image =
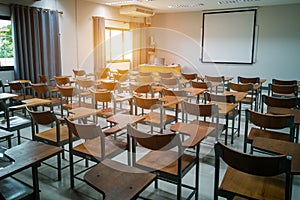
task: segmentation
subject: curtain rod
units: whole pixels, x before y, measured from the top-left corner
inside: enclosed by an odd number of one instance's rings
[[[6,3],[1,3],[0,1],[0,5],[9,6],[12,4]],[[56,11],[57,10],[46,9],[52,12]],[[63,11],[58,11],[59,14],[63,14]]]

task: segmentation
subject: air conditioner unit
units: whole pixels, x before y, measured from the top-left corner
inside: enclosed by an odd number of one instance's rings
[[[120,14],[125,15],[131,16],[134,17],[149,17],[154,15],[155,14],[152,9],[147,8],[135,5],[124,5],[126,6],[121,6],[120,10]]]

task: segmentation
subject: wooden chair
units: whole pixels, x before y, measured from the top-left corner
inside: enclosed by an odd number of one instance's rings
[[[49,86],[43,83],[39,83],[37,84],[32,84],[32,88],[34,92],[34,97],[42,98],[43,99],[47,99],[51,100],[51,102],[50,107],[52,111],[53,109],[54,108],[52,107],[61,105],[61,101],[60,98],[56,98],[52,97],[51,92],[49,89]]]
[[[276,79],[272,79],[272,83],[274,84],[281,85],[298,85],[298,81],[296,80],[284,80]]]
[[[240,84],[231,82],[229,82],[229,88],[231,91],[240,92],[245,92],[249,94],[241,101],[241,104],[246,104],[250,105],[250,109],[253,109],[253,103],[255,103],[254,107],[256,111],[258,108],[258,104],[256,95],[254,91],[254,88],[252,83],[245,83]]]
[[[219,114],[218,105],[216,104],[197,104],[189,102],[188,102],[184,100],[181,102],[182,106],[182,121],[188,123],[197,124],[203,126],[208,126],[215,127],[215,131],[209,136],[214,137],[218,140],[219,134],[220,136],[223,130],[223,125],[219,123]],[[192,121],[189,120],[189,117],[193,117]]]
[[[146,116],[144,120],[140,122],[151,126],[151,132],[153,132],[153,126],[161,128],[160,129],[161,134],[165,125],[175,121],[176,120],[175,116],[164,114],[164,111],[162,106],[161,103],[158,98],[145,98],[137,96],[133,96],[134,103],[135,107],[135,115],[145,115]],[[138,112],[139,108],[143,111],[139,114]],[[150,112],[145,113],[144,110],[148,110]],[[159,109],[159,112],[155,112],[156,109]]]
[[[75,123],[71,121],[67,118],[65,118],[66,124],[67,122],[69,138],[72,138],[74,134],[74,136],[83,140],[79,141],[84,141],[74,146],[73,141],[69,139],[69,156],[70,162],[70,182],[71,188],[75,188],[75,179],[84,180],[78,176],[87,170],[80,171],[75,173],[74,166],[75,162],[74,161],[74,156],[77,156],[98,163],[106,158],[110,158],[115,156],[127,149],[127,144],[123,142],[116,140],[106,138],[102,131],[102,129],[99,125],[93,124],[81,124]]]
[[[199,183],[199,155],[194,155],[186,154],[183,150],[189,146],[183,146],[179,134],[174,133],[164,134],[151,134],[138,130],[132,126],[128,124],[127,131],[132,139],[132,158],[133,166],[140,168],[144,170],[152,172],[158,175],[157,178],[177,185],[177,199],[181,199],[182,195],[182,187],[184,187],[192,190],[192,192],[188,198],[188,199],[195,195],[195,199],[198,199]],[[195,176],[195,185],[193,186],[184,184],[182,181],[183,178],[194,166],[196,171]],[[145,152],[142,148],[140,151],[135,147],[138,145],[150,151],[143,155],[137,160],[137,154],[141,155],[139,151]],[[158,187],[158,183],[156,182],[155,186]],[[199,143],[197,146],[199,147]]]
[[[259,76],[257,77],[243,77],[239,76],[237,77],[238,83],[246,84],[249,83],[256,84],[261,84]],[[255,102],[257,106],[259,106],[262,88],[261,87],[261,85],[260,86],[260,87],[257,87],[259,88],[253,90],[255,99],[256,102]],[[250,96],[251,94],[251,90],[249,94]],[[257,108],[256,110],[258,110]]]
[[[216,103],[219,102],[231,104],[235,104],[235,96],[233,95],[228,95],[214,94],[206,92],[204,93],[205,97],[205,102],[212,102]],[[229,119],[232,121],[232,127],[231,140],[231,144],[233,144],[235,129],[235,121],[236,117],[239,117],[238,121],[238,125],[237,132],[239,137],[240,133],[240,125],[241,119],[240,110],[237,108],[236,108],[225,115],[226,121]],[[227,131],[226,130],[225,139],[225,145],[227,142],[227,136],[228,138]],[[225,128],[227,129],[229,128],[227,122]]]
[[[117,69],[117,73],[123,75],[128,74],[129,73],[129,69]]]
[[[285,155],[275,156],[258,156],[246,154],[236,151],[219,142],[215,144],[215,170],[214,193],[214,199],[217,200],[219,196],[229,199],[237,199],[241,198],[250,199],[283,199],[290,200],[291,198],[292,185],[291,164],[291,157]],[[220,167],[222,159],[228,166],[220,185],[219,183],[221,167]],[[281,176],[285,173],[285,177]]]
[[[58,89],[55,85],[54,85],[48,82],[47,76],[45,75],[39,75],[40,81],[40,82],[45,84],[48,85],[51,92],[52,93],[56,93],[57,95]]]
[[[199,88],[206,89],[206,91],[211,93],[212,91],[212,82],[195,81],[191,81],[191,86],[195,88]],[[200,94],[199,98],[203,100],[205,99],[204,94]],[[199,100],[196,102],[199,103]]]
[[[224,78],[225,80],[224,76],[211,76],[205,75],[204,81],[207,82],[211,82],[215,84],[216,86],[215,85],[215,90],[213,89],[212,88],[213,92],[218,93],[223,93],[225,90],[225,82]]]
[[[152,76],[153,75],[152,72],[139,72],[139,75],[142,76]]]
[[[78,93],[79,97],[79,101],[83,102],[84,104],[86,99],[86,98],[91,97],[91,93],[90,90],[94,88],[94,82],[93,80],[84,78],[85,79],[77,79]]]
[[[181,73],[181,76],[185,79],[190,81],[194,80],[198,78],[198,74],[196,73]]]
[[[93,104],[81,102],[75,102],[73,99],[77,94],[78,93],[75,87],[73,86],[58,86],[59,91],[61,95],[61,117],[63,118],[64,116],[63,111],[66,110],[67,112],[67,116],[69,116],[69,110],[75,108],[80,107],[84,107],[91,108]]]
[[[251,154],[253,150],[252,143],[254,138],[257,137],[263,137],[282,140],[287,141],[293,141],[294,137],[294,116],[292,115],[275,115],[265,114],[253,111],[254,110],[248,110],[247,108],[246,113],[245,131],[244,138],[244,153],[246,153],[248,143],[251,144]],[[289,128],[289,132],[288,133],[284,132],[278,132],[273,130],[280,130],[280,129]],[[249,123],[252,123],[252,127],[249,132]]]
[[[274,84],[270,83],[268,87],[268,94],[269,96],[286,97],[298,97],[298,85],[282,85]]]
[[[6,102],[0,101],[0,111],[2,111],[4,112],[3,117],[0,124],[0,129],[2,129],[10,132],[17,131],[17,136],[18,144],[22,143],[21,142],[21,138],[27,139],[29,138],[22,137],[21,134],[20,130],[31,126],[31,121],[28,119],[24,117],[18,116],[10,116],[10,111],[11,111],[10,107],[5,103]]]
[[[62,126],[60,122],[52,111],[33,111],[27,108],[27,110],[31,117],[32,123],[32,136],[33,140],[60,147],[64,148],[64,145],[68,144],[69,137],[68,136],[68,129],[66,126]],[[58,170],[58,179],[60,182],[61,178],[61,170],[67,167],[67,166],[62,168],[61,163],[61,154],[57,154],[57,166],[52,165],[50,164],[46,164],[49,166]],[[41,131],[39,131],[40,126],[44,126],[51,125],[51,127],[54,123],[55,127]],[[76,140],[74,139],[76,138],[72,137],[70,139],[71,141]]]

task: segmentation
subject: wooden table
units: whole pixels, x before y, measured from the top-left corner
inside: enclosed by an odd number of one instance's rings
[[[5,151],[5,155],[14,160],[14,163],[0,170],[0,179],[4,179],[24,170],[31,167],[32,171],[33,187],[35,195],[35,199],[39,199],[39,194],[38,171],[38,167],[41,162],[58,154],[63,152],[62,148],[38,142],[33,141],[29,141],[13,147]]]
[[[24,109],[27,107],[25,106],[30,107],[34,107],[44,105],[51,104],[51,100],[49,99],[33,98],[32,99],[22,100],[22,102],[23,104],[12,106],[9,107],[10,110],[15,110]]]
[[[252,144],[254,148],[267,151],[272,153],[292,156],[291,171],[292,174],[300,175],[300,144],[295,143],[286,141],[260,137],[255,137]]]
[[[178,122],[176,123],[170,127],[170,130],[174,132],[178,132],[182,134],[190,136],[187,138],[189,139],[184,140],[182,144],[185,147],[195,147],[204,139],[215,130],[215,128],[210,126],[202,126],[197,124],[193,124],[187,123]]]
[[[112,200],[119,199],[128,200],[132,199],[136,199],[141,192],[146,188],[155,180],[156,176],[155,174],[147,172],[137,168],[128,166],[118,162],[112,160],[106,159],[100,163],[95,166],[84,175],[85,181],[92,187],[104,195],[103,199]]]
[[[183,88],[183,90],[189,93],[189,97],[197,96],[197,102],[199,102],[200,96],[200,94],[203,94],[206,90],[207,89],[200,88],[186,87],[188,88]]]

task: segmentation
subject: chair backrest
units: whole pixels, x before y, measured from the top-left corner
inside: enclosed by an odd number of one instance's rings
[[[95,103],[98,102],[111,102],[112,100],[112,96],[111,91],[102,91],[104,92],[90,91],[92,92],[93,100]]]
[[[259,84],[260,82],[260,78],[258,77],[244,77],[238,76],[237,80],[238,78],[238,83],[248,83]]]
[[[175,90],[165,89],[165,87],[162,91],[162,94],[165,96],[172,96],[183,97],[187,97],[188,95],[186,91],[182,90]]]
[[[117,69],[117,72],[120,74],[125,75],[123,74],[128,74],[129,72],[129,70],[127,69]]]
[[[220,169],[220,161],[221,159],[229,166],[237,170],[251,175],[268,177],[273,176],[280,175],[284,173],[286,174],[286,182],[285,195],[285,199],[291,199],[290,192],[292,187],[291,180],[292,175],[291,174],[291,157],[285,155],[271,156],[261,156],[242,153],[232,149],[229,147],[219,142],[217,142],[214,147],[215,149],[215,190],[219,187]],[[243,187],[243,185],[240,186]]]
[[[73,69],[73,71],[75,78],[85,76],[86,74],[85,70]]]
[[[142,76],[152,76],[152,72],[139,72],[139,75]]]
[[[158,72],[159,77],[166,78],[172,78],[174,76],[172,72]]]
[[[144,97],[133,96],[136,107],[138,107],[144,109],[150,110],[152,109],[156,109],[160,104],[159,98],[142,98]]]
[[[128,80],[129,79],[129,75],[127,74],[113,74],[114,79],[120,82],[123,82]]]
[[[187,80],[193,80],[197,79],[198,75],[197,73],[181,73],[182,77]]]
[[[201,82],[193,81],[191,82],[192,86],[192,87],[197,88],[208,89],[206,90],[211,91],[212,87],[212,82],[208,81],[209,82]]]
[[[205,92],[204,95],[205,97],[205,101],[213,101],[220,102],[231,103],[235,103],[235,96],[231,94],[215,94],[207,92]]]
[[[46,75],[39,75],[39,76],[41,83],[47,83],[47,79]]]
[[[160,81],[160,83],[164,85],[169,88],[179,88],[179,89],[181,88],[179,82],[177,78],[161,78]]]
[[[206,81],[215,82],[219,82],[224,83],[224,76],[211,76],[205,75],[205,79]]]
[[[147,98],[149,92],[152,98],[153,95],[152,90],[152,89],[150,84],[138,85],[130,83],[129,88],[133,95],[134,94],[145,94]]]
[[[253,92],[251,93],[255,92],[253,90],[253,84],[251,83],[244,83],[240,84],[231,82],[229,82],[229,86],[230,90],[231,90],[239,92]]]
[[[279,115],[265,114],[261,113],[251,110],[248,109],[246,110],[245,137],[248,133],[248,128],[249,122],[258,127],[266,129],[280,129],[289,128],[290,138],[291,142],[294,137],[294,116],[292,115]]]
[[[274,84],[281,85],[297,85],[298,83],[298,81],[296,80],[286,80],[272,79],[272,83]]]
[[[104,79],[108,78],[110,72],[110,68],[101,68],[96,72],[95,73],[96,79]]]
[[[60,86],[66,85],[66,84],[70,83],[69,77],[65,76],[58,76],[56,77],[55,78],[56,84]]]
[[[185,113],[196,116],[207,117],[218,117],[219,114],[218,105],[214,104],[198,104],[192,103],[184,100],[180,103],[182,103],[182,107],[183,113]]]
[[[282,85],[274,84],[270,83],[268,89],[268,95],[275,96],[293,96],[297,97],[298,95],[298,86],[296,85]]]
[[[33,121],[38,124],[44,125],[48,125],[54,122],[57,122],[55,123],[59,124],[59,122],[56,116],[53,111],[34,111],[27,108],[28,113],[29,113],[32,118]]]
[[[144,83],[148,83],[148,84],[153,82],[153,79],[152,75],[147,75],[145,76],[141,75],[137,75],[136,78],[136,82]]]
[[[79,88],[86,88],[84,89],[90,88],[94,86],[94,81],[90,79],[78,79],[77,81]]]
[[[72,86],[58,86],[58,88],[60,92],[61,95],[65,97],[71,98],[75,96],[77,93],[76,88]]]
[[[38,83],[36,84],[32,84],[31,86],[34,91],[37,95],[42,97],[44,98],[48,97],[48,91],[49,93],[48,85],[47,85],[43,83]]]
[[[73,135],[81,139],[92,139],[100,136],[104,138],[105,136],[103,133],[101,128],[100,125],[94,124],[95,123],[89,124],[82,124],[76,123],[67,118],[65,118],[66,123],[69,129]]]
[[[119,89],[119,83],[116,81],[101,81],[101,84],[102,88],[107,90],[112,91]]]
[[[152,150],[160,150],[164,151],[172,149],[181,145],[179,134],[174,133],[164,134],[152,134],[146,133],[133,127],[132,125],[127,125],[127,132],[134,140],[135,141],[143,147]]]
[[[268,105],[267,106],[267,113],[270,107],[286,108],[291,109],[291,108],[295,108],[295,109],[299,107],[299,99],[296,97],[284,98],[280,97],[276,97],[264,95],[262,95],[262,102],[261,111],[263,114],[264,108],[264,104]]]

